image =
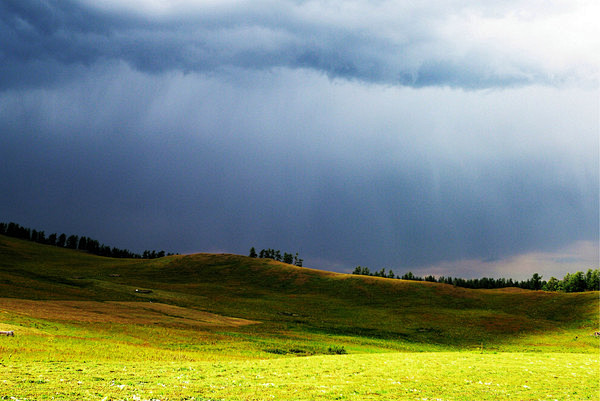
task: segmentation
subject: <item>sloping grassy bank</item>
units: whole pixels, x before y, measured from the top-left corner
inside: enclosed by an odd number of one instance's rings
[[[148,260],[110,259],[0,236],[0,330],[14,330],[16,337],[0,337],[0,399],[158,399],[291,400],[440,399],[444,400],[501,399],[598,399],[600,374],[597,368],[600,340],[591,335],[598,330],[599,292],[570,294],[510,289],[498,290],[470,290],[442,284],[339,274],[291,266],[269,260],[232,255],[201,254]]]
[[[435,283],[405,281],[334,273],[292,266],[270,260],[231,255],[202,254],[147,260],[110,259],[0,236],[0,290],[3,297],[14,300],[0,302],[0,307],[13,325],[21,318],[63,322],[82,327],[89,325],[95,330],[105,321],[117,324],[186,329],[232,333],[243,342],[263,337],[276,342],[312,341],[323,337],[332,338],[365,351],[364,344],[383,344],[386,350],[427,350],[480,348],[517,351],[546,349],[555,351],[596,352],[598,344],[590,335],[598,329],[598,293],[553,293],[512,289],[496,290],[472,290]],[[228,317],[250,320],[258,323],[238,326],[214,324]],[[145,307],[125,306],[124,301],[171,305],[171,310]],[[82,304],[42,302],[37,306],[24,302],[20,304],[15,299],[69,301],[82,301]],[[213,323],[199,317],[200,312],[213,314]],[[151,290],[140,294],[138,289]]]

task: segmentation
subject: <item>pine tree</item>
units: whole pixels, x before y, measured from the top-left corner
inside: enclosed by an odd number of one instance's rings
[[[556,278],[552,277],[543,285],[542,289],[545,291],[558,291],[561,289],[561,285],[560,281]]]
[[[412,272],[409,271],[409,272],[403,275],[402,278],[404,280],[415,280],[415,277]]]
[[[538,273],[534,273],[531,280],[531,289],[536,290],[540,290],[542,287],[542,275],[541,277]]]
[[[80,250],[86,250],[87,248],[87,238],[84,236],[83,236],[79,239],[78,248]]]
[[[77,248],[78,238],[76,235],[72,235],[68,237],[66,243],[66,247],[70,249],[75,249]]]
[[[590,291],[599,291],[600,289],[600,272],[599,268],[594,270],[590,269],[587,271],[586,278],[586,282],[587,290]]]

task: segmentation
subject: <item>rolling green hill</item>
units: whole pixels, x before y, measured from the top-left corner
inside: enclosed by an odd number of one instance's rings
[[[598,338],[591,335],[598,330],[599,293],[546,293],[516,289],[472,290],[442,284],[348,275],[297,267],[269,260],[232,255],[201,254],[146,260],[105,258],[71,250],[0,236],[0,331],[14,331],[14,337],[0,336],[0,399],[111,400],[414,400],[418,399],[469,400],[598,399]]]
[[[247,352],[289,353],[310,354],[324,352],[327,342],[343,346],[349,351],[473,349],[480,347],[503,350],[546,349],[592,351],[598,346],[589,335],[598,329],[598,293],[565,294],[513,289],[493,290],[470,290],[437,283],[418,282],[341,274],[292,266],[270,260],[223,254],[180,255],[151,260],[110,259],[70,250],[0,236],[0,291],[3,299],[0,308],[14,323],[26,325],[20,318],[65,322],[77,325],[93,324],[105,321],[157,328],[173,327],[183,330],[193,327],[209,336],[225,331],[238,337]],[[175,318],[187,314],[207,313],[223,319],[234,318],[255,322],[247,325],[203,325],[193,318]],[[148,309],[150,303],[177,310]],[[121,318],[110,321],[111,307]]]

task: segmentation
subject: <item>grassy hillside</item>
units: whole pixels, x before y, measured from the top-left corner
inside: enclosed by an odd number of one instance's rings
[[[113,325],[132,323],[147,330],[171,327],[206,331],[206,335],[220,336],[224,330],[251,343],[243,345],[248,352],[301,353],[320,353],[327,347],[315,348],[315,338],[343,345],[349,350],[376,351],[382,348],[397,350],[427,350],[483,348],[507,350],[540,349],[594,351],[598,345],[590,335],[598,328],[598,293],[563,294],[512,289],[494,290],[470,290],[437,283],[417,282],[341,274],[297,267],[265,259],[255,259],[234,255],[199,254],[148,260],[111,259],[0,236],[0,309],[15,323],[23,324],[25,318],[84,325],[109,322]],[[230,317],[255,323],[235,325]],[[151,293],[138,293],[136,289],[151,290]],[[214,334],[217,327],[221,334]]]
[[[0,236],[0,330],[14,330],[15,337],[0,337],[0,399],[173,400],[187,399],[256,400],[376,400],[441,399],[445,400],[552,399],[596,399],[600,388],[597,368],[599,339],[590,335],[598,329],[599,292],[566,294],[516,290],[472,290],[435,283],[406,281],[332,273],[235,255],[200,254],[148,260],[112,259]]]

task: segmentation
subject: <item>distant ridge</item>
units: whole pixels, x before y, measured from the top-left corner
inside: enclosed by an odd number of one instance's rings
[[[271,260],[228,254],[175,255],[153,260],[107,258],[58,247],[51,247],[0,235],[0,293],[4,299],[75,301],[96,302],[151,302],[203,311],[218,315],[260,322],[259,336],[289,338],[326,336],[350,343],[359,343],[366,347],[383,347],[400,350],[479,348],[482,343],[498,349],[528,348],[568,349],[574,337],[582,338],[598,330],[597,311],[599,307],[598,292],[575,293],[532,291],[520,289],[472,290],[434,282],[402,280],[330,272],[295,266]],[[594,343],[579,342],[577,347],[595,347]],[[11,300],[10,305],[19,310],[18,302]],[[139,293],[135,289],[148,289],[150,293]]]
[[[96,255],[115,258],[153,259],[166,256],[165,251],[148,250],[144,251],[142,255],[132,252],[126,249],[121,249],[102,244],[98,241],[88,237],[75,235],[60,234],[54,233],[46,236],[45,232],[25,227],[13,222],[5,223],[0,223],[0,235],[5,235],[42,244],[89,252]],[[172,256],[172,253],[167,254]]]

